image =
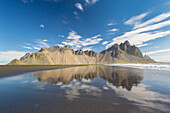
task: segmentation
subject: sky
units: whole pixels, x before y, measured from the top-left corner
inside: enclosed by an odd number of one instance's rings
[[[108,48],[117,43],[119,44],[127,40],[133,45],[139,47],[143,54],[149,55],[152,58],[157,61],[166,62],[170,62],[170,0],[1,0],[0,3],[0,64],[5,64],[9,62],[15,58],[19,58],[28,52],[31,53],[39,51],[43,47],[47,47],[51,46],[58,45],[62,46],[67,45],[74,49],[92,50],[98,52]]]

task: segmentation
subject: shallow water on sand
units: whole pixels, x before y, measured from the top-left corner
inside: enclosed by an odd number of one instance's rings
[[[82,67],[77,67],[60,69],[28,73],[4,78],[0,78],[0,113],[114,113],[170,113],[170,71],[150,70],[139,69],[120,67],[98,66],[86,66]]]

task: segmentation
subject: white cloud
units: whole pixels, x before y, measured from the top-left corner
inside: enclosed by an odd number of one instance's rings
[[[165,27],[170,25],[170,20],[168,20],[161,22],[153,24],[155,21],[155,19],[154,18],[149,20],[146,22],[150,24],[146,26],[145,25],[147,24],[140,23],[140,25],[145,26],[138,29],[134,29],[128,32],[126,32],[122,35],[114,38],[113,39],[111,43],[106,45],[106,49],[107,48],[111,46],[115,43],[118,43],[119,44],[127,40],[133,45],[141,46],[141,45],[145,46],[142,44],[148,41],[163,37],[168,36],[166,35],[170,35],[170,30],[166,31],[160,31],[161,28]],[[161,15],[157,16],[158,17],[162,17],[162,13]],[[135,27],[138,24],[134,24]]]
[[[43,1],[50,2],[56,2],[56,3],[60,1],[61,0],[45,0]],[[25,3],[33,2],[35,0],[20,0]]]
[[[3,61],[7,63],[11,61],[16,58],[18,59],[27,53],[29,52],[23,51],[0,51],[0,57],[1,61]]]
[[[148,55],[160,53],[165,52],[170,52],[170,49],[161,49],[163,50],[152,51],[145,53],[144,54]]]
[[[107,45],[105,44],[109,43],[109,41],[105,41],[101,44],[103,45]]]
[[[20,0],[24,3],[33,2],[35,0]]]
[[[101,34],[97,35],[93,37],[90,38],[96,38],[101,37]]]
[[[42,47],[47,47],[47,49],[50,45],[46,42],[47,40],[36,39],[34,42],[38,44],[37,46]]]
[[[74,11],[73,14],[77,16],[78,14],[78,13]]]
[[[159,22],[165,19],[170,17],[170,13],[164,13],[160,15],[155,17],[155,18],[149,20],[141,24],[136,25],[135,24],[134,29],[143,27],[154,23]]]
[[[39,26],[42,28],[46,27],[42,24]]]
[[[112,22],[110,22],[106,25],[111,26],[116,25],[118,23]]]
[[[141,47],[149,45],[148,43],[144,44],[137,45],[137,47]]]
[[[91,0],[91,3],[94,4],[100,0]]]
[[[62,44],[70,46],[74,49],[78,49],[82,47],[82,46],[86,46],[98,44],[102,39],[103,41],[103,39],[98,37],[102,36],[100,34],[92,37],[90,38],[82,39],[82,36],[78,35],[77,34],[75,31],[71,31],[69,34],[69,37],[68,35],[67,40],[62,42]]]
[[[49,48],[47,47],[51,46],[47,43],[49,41],[45,39],[36,39],[32,42],[35,42],[33,44],[27,43],[23,43],[27,46],[21,46],[24,48],[31,49],[40,50],[42,46],[43,47]],[[28,48],[28,46],[29,46],[29,47]],[[30,46],[31,46],[31,47],[30,48]]]
[[[31,47],[25,46],[21,46],[24,48],[29,49],[33,49]]]
[[[45,0],[43,1],[52,2],[56,2],[56,3],[60,1],[61,0]]]
[[[110,23],[106,25],[111,26],[114,24]]]
[[[29,43],[24,43],[25,45],[29,46],[33,45]]]
[[[81,40],[81,45],[85,46],[97,44],[104,39],[100,38],[96,39],[88,38],[86,39],[82,41]]]
[[[153,54],[152,57],[154,60],[161,62],[170,62],[170,53],[169,55],[165,55],[159,56],[161,55],[158,56]]]
[[[151,40],[156,40],[154,39],[160,38],[165,36],[170,35],[170,30],[168,31],[161,32],[155,33],[150,32],[146,33],[143,33],[135,34],[131,36],[119,38],[120,37],[114,38],[112,42],[106,46],[107,48],[110,47],[116,43],[120,44],[121,43],[126,41],[127,39],[132,45],[136,45],[137,46],[143,44],[145,42],[147,42]]]
[[[22,2],[27,3],[29,1],[27,0],[21,0]]]
[[[91,5],[92,5],[99,1],[100,0],[85,0],[86,4]]]
[[[142,19],[148,15],[150,13],[148,12],[141,14],[137,16],[132,17],[128,20],[124,22],[126,23],[123,24],[130,25],[135,25],[140,23],[141,22],[141,18]]]
[[[64,35],[60,35],[58,36],[64,38]]]
[[[69,39],[73,39],[77,40],[83,37],[79,36],[81,35],[76,35],[78,34],[74,31],[73,31],[71,32],[70,32],[68,37],[66,38]]]
[[[39,50],[40,50],[40,48],[35,46],[33,46],[34,49]]]
[[[47,42],[49,40],[44,40],[42,41]]]
[[[116,28],[110,30],[107,32],[113,32],[118,31],[118,29],[114,29]]]
[[[83,11],[83,7],[82,4],[78,3],[75,4],[75,5],[77,9],[81,10],[82,11]]]
[[[85,47],[81,50],[85,51],[88,50],[92,50],[92,47]]]

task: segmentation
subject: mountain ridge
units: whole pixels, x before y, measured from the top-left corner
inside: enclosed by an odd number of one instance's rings
[[[126,42],[119,44],[121,45],[115,44],[111,47],[98,53],[94,51],[90,50],[83,51],[82,49],[78,50],[75,50],[66,45],[62,47],[58,45],[52,46],[51,46],[48,48],[42,47],[40,51],[30,54],[31,53],[27,53],[22,57],[18,60],[16,62],[16,59],[10,62],[8,65],[19,65],[23,64],[28,65],[55,65],[59,64],[63,65],[72,64],[70,65],[83,64],[97,64],[116,63],[137,63],[156,62],[148,56],[143,56],[142,51],[141,53],[140,49],[133,45],[132,47],[128,41],[124,41]]]

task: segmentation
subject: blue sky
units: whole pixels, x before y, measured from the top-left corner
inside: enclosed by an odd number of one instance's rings
[[[82,49],[84,50],[91,49],[97,52],[99,52],[111,46],[115,43],[120,43],[129,40],[131,44],[139,47],[144,54],[147,54],[154,59],[158,61],[170,62],[170,0],[4,0],[0,2],[0,64],[8,63],[10,61],[15,58],[19,58],[28,52],[32,53],[38,51],[42,47],[46,47],[53,46],[57,44],[62,46],[64,45],[68,45],[74,49]]]

